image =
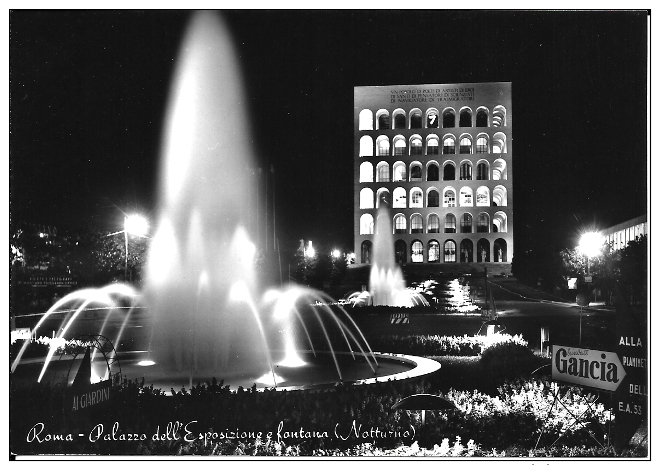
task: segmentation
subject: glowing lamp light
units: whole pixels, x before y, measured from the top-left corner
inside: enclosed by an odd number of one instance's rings
[[[136,214],[125,217],[124,225],[124,229],[127,233],[132,234],[138,236],[144,236],[148,232],[149,226],[147,220],[143,217]]]
[[[341,252],[337,249],[335,249],[334,251],[333,249],[332,256],[335,258],[339,258],[341,254]]]
[[[138,362],[136,365],[144,367],[151,366],[155,365],[155,362],[151,360],[145,360]]]
[[[312,245],[312,241],[309,241],[309,245],[308,246],[305,250],[305,256],[309,258],[314,258],[316,252],[315,251]]]
[[[604,237],[598,232],[588,232],[583,234],[580,240],[578,247],[579,252],[587,256],[587,257],[592,258],[600,254],[602,246],[604,241]]]

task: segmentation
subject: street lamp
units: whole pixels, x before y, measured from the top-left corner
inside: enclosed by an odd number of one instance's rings
[[[146,218],[136,214],[125,216],[124,223],[125,249],[125,281],[127,280],[128,258],[128,234],[144,237],[148,231],[149,226]]]
[[[582,312],[583,306],[588,306],[590,298],[589,297],[590,283],[592,280],[590,273],[590,259],[600,255],[604,239],[601,233],[595,231],[587,232],[581,236],[578,247],[578,252],[586,256],[587,266],[587,272],[585,278],[585,282],[587,285],[587,295],[577,295],[577,302],[580,307],[579,345],[581,345],[582,327]]]
[[[148,221],[143,217],[135,214],[124,217],[124,230],[109,234],[106,236],[111,236],[123,233],[125,237],[125,280],[127,280],[128,272],[127,274],[128,266],[128,236],[129,234],[145,238],[149,228]]]

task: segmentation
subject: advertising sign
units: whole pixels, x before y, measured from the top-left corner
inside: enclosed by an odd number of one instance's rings
[[[625,371],[616,353],[597,350],[554,345],[552,360],[552,380],[559,381],[615,392],[626,375]]]

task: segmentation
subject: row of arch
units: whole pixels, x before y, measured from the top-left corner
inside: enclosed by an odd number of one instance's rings
[[[424,139],[418,134],[414,134],[407,139],[402,135],[396,135],[391,139],[385,135],[378,136],[375,143],[376,151],[376,156],[420,156],[424,154],[428,156],[438,156],[441,150],[443,155],[453,155],[457,153],[456,147],[458,144],[458,153],[467,155],[472,154],[492,154],[508,153],[506,135],[500,131],[491,136],[482,132],[475,136],[465,133],[458,136],[447,134],[441,138],[435,134],[430,134]],[[372,137],[365,135],[360,138],[360,146],[359,157],[374,156],[374,142]]]
[[[416,213],[411,215],[410,220],[402,213],[395,214],[392,223],[392,234],[441,233],[449,234],[462,233],[507,233],[507,216],[503,211],[498,211],[493,215],[492,222],[488,212],[482,212],[478,214],[475,221],[471,213],[461,213],[458,223],[456,215],[450,213],[446,214],[441,222],[440,216],[434,213],[428,214],[425,227],[423,215]],[[372,214],[364,213],[360,219],[360,234],[374,234],[374,220]]]
[[[473,241],[469,239],[462,240],[458,249],[455,240],[447,239],[442,245],[436,240],[430,240],[426,245],[420,240],[412,241],[409,248],[404,240],[397,240],[394,245],[396,262],[401,263],[408,263],[408,254],[412,263],[423,263],[425,258],[427,263],[454,263],[459,262],[463,263],[482,262],[508,262],[507,244],[505,240],[501,238],[496,239],[493,243],[492,258],[490,241],[483,238],[477,241],[476,250]],[[367,240],[361,243],[361,263],[371,263],[372,255],[372,242]]]
[[[401,108],[395,109],[390,116],[389,110],[381,109],[376,112],[375,125],[376,130],[393,129],[444,128],[451,128],[456,127],[457,113],[453,107],[446,107],[441,112],[436,108],[428,108],[423,112],[418,108],[414,108],[407,113]],[[458,109],[458,127],[502,127],[507,125],[506,114],[506,108],[501,105],[496,105],[491,112],[486,106],[480,106],[474,112],[468,105]],[[359,130],[374,130],[374,116],[372,111],[364,108],[359,114]]]
[[[399,186],[393,190],[391,199],[389,190],[383,187],[377,190],[374,198],[374,191],[370,188],[364,188],[360,190],[360,209],[373,209],[385,204],[394,208],[409,208],[440,207],[440,201],[442,197],[442,207],[446,208],[479,206],[486,207],[507,207],[507,189],[503,186],[499,185],[492,189],[492,200],[488,186],[481,186],[476,189],[476,200],[472,188],[466,186],[460,187],[457,206],[456,188],[449,186],[444,188],[441,195],[437,187],[428,188],[425,194],[420,187],[414,187],[407,192],[405,188]]]
[[[370,162],[364,162],[360,163],[359,178],[359,183],[376,182],[435,181],[440,181],[440,164],[434,160],[426,163],[426,175],[422,176],[424,165],[418,161],[412,162],[408,165],[402,161],[398,161],[393,164],[391,172],[389,162],[382,161],[377,164],[374,177],[374,165]],[[491,170],[491,165],[489,161],[482,159],[476,163],[476,180],[507,180],[508,176],[506,161],[500,158],[493,161]],[[448,181],[456,180],[457,163],[451,160],[446,160],[442,166],[442,181]],[[463,160],[458,164],[459,180],[473,180],[473,163],[469,160]]]

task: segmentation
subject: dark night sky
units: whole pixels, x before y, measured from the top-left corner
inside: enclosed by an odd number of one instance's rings
[[[283,246],[304,238],[326,246],[352,247],[353,225],[353,86],[511,81],[513,85],[514,208],[516,252],[550,242],[568,246],[580,229],[593,225],[605,227],[647,212],[647,12],[406,11],[296,11],[225,11],[242,63],[256,136],[256,151],[264,167],[273,164],[276,173],[277,225]],[[56,225],[93,224],[110,229],[120,229],[122,211],[140,210],[155,215],[156,179],[162,125],[173,68],[189,14],[181,11],[13,11],[10,15],[10,212],[13,220]]]

